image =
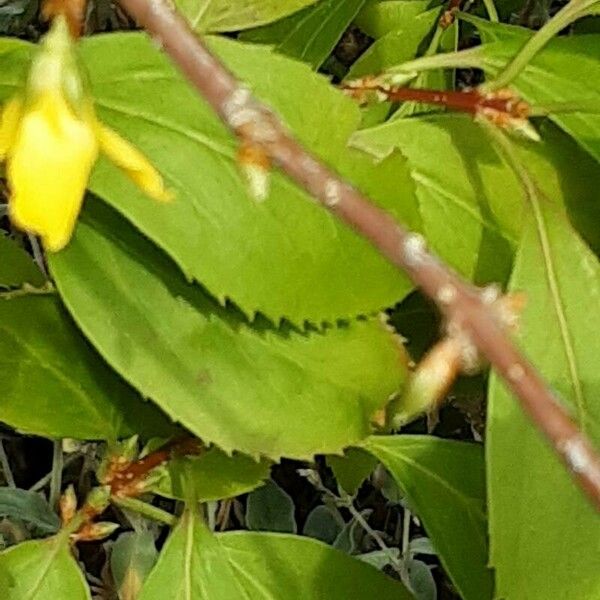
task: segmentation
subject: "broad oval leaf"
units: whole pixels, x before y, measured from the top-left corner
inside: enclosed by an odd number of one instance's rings
[[[42,541],[27,541],[14,546],[0,554],[0,588],[4,600],[47,600],[51,598],[64,598],[70,600],[91,600],[90,592],[82,572],[71,554],[68,536],[60,534]]]
[[[155,406],[142,400],[138,394],[110,369],[79,332],[56,296],[22,295],[8,300],[0,297],[0,379],[2,386],[0,397],[0,420],[20,431],[54,438],[69,437],[80,439],[105,439],[112,440],[137,433],[146,436],[161,435],[168,436],[176,429]]]
[[[323,505],[318,505],[307,516],[302,532],[304,536],[319,540],[329,545],[333,545],[343,527],[343,519],[339,513],[336,516],[337,508]]]
[[[172,263],[108,207],[97,201],[90,204],[68,249],[51,257],[50,264],[62,297],[78,324],[110,364],[147,397],[206,442],[215,443],[226,451],[237,450],[252,455],[305,457],[324,452],[335,452],[369,435],[371,418],[402,385],[406,374],[406,353],[399,341],[378,320],[362,321],[310,333],[273,329],[267,325],[250,326],[232,309],[223,309],[199,288],[184,281]]]
[[[247,499],[245,519],[248,529],[256,531],[267,531],[287,533],[297,533],[297,528],[295,517],[295,506],[291,497],[273,481],[269,480],[261,487],[249,494]]]
[[[165,474],[152,489],[155,493],[168,497],[184,500],[189,492],[189,486],[193,484],[194,496],[199,502],[205,502],[234,497],[248,492],[261,485],[269,476],[271,463],[264,459],[257,461],[245,455],[237,453],[229,456],[214,446],[197,457],[177,458],[170,460],[164,468]]]
[[[307,600],[349,600],[369,599],[376,597],[381,600],[408,600],[412,597],[401,584],[378,572],[374,568],[314,540],[288,534],[236,532],[214,536],[199,519],[187,510],[165,545],[154,570],[150,574],[140,596],[140,600],[163,600],[166,589],[174,600],[187,599],[220,600],[232,598],[251,598],[255,600],[287,600],[291,598]]]
[[[534,600],[588,598],[600,598],[600,519],[559,461],[497,377],[493,375],[490,383],[488,413],[487,458],[489,478],[489,503],[491,563],[497,572],[497,596],[511,600]],[[527,307],[521,319],[520,338],[523,349],[567,405],[583,430],[600,445],[600,327],[597,316],[600,303],[600,265],[596,257],[574,232],[562,213],[545,197],[534,198],[530,218],[521,241],[509,289],[527,294]]]
[[[481,446],[426,436],[401,435],[397,436],[372,436],[363,444],[364,448],[375,455],[390,472],[406,496],[411,507],[421,520],[442,563],[453,582],[465,600],[480,600],[491,599],[493,594],[493,574],[487,567],[488,550],[487,546],[485,504],[485,481],[483,451]]]
[[[317,0],[175,0],[175,4],[188,20],[193,28],[200,32],[206,32],[235,31],[254,27],[275,21],[317,2]]]
[[[434,251],[448,260],[452,266],[469,278],[484,281],[507,278],[510,268],[512,252],[513,231],[517,229],[522,208],[522,194],[515,177],[490,146],[482,130],[468,118],[452,115],[435,115],[410,119],[399,119],[371,129],[358,131],[352,138],[351,144],[382,157],[397,147],[407,158],[411,174],[415,184],[425,236]]]
[[[91,189],[108,201],[173,258],[188,278],[198,280],[218,299],[230,298],[250,317],[258,310],[276,322],[285,317],[300,325],[306,320],[318,323],[373,313],[397,302],[413,287],[409,280],[377,253],[369,243],[344,226],[277,172],[273,172],[270,198],[260,205],[251,199],[235,161],[236,140],[163,55],[140,33],[95,36],[82,41],[81,55],[88,68],[99,117],[137,145],[153,160],[177,196],[169,205],[154,204],[108,161],[99,161],[90,183]],[[404,160],[397,154],[375,165],[371,157],[346,147],[348,138],[360,121],[360,112],[353,102],[305,65],[271,52],[268,48],[215,38],[210,44],[227,65],[261,97],[281,114],[285,123],[307,147],[350,178],[352,182],[412,229],[421,227],[413,189]],[[0,101],[14,92],[32,45],[0,41]]]
[[[235,162],[236,141],[195,93],[146,39],[138,34],[93,37],[81,50],[89,68],[100,117],[139,146],[161,170],[177,197],[169,206],[152,203],[112,165],[100,162],[91,181],[92,189],[114,206],[175,260],[188,278],[200,281],[216,299],[230,298],[250,317],[258,310],[277,323],[283,316],[299,325],[306,320],[318,323],[370,313],[395,303],[413,286],[365,241],[340,223],[276,171],[272,173],[272,191],[267,201],[258,204],[250,198]],[[412,186],[404,161],[397,154],[376,165],[369,155],[345,148],[349,136],[358,125],[361,116],[357,107],[309,67],[273,53],[264,47],[217,39],[211,45],[231,69],[282,115],[285,124],[312,150],[351,178],[353,182],[412,228],[420,227]]]

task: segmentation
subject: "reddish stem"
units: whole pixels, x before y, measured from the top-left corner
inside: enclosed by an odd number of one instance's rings
[[[111,487],[111,495],[118,496],[128,496],[137,495],[150,471],[165,463],[175,455],[198,455],[204,448],[199,440],[188,437],[171,441],[155,451],[140,459],[129,463],[121,463],[119,457],[115,457],[104,482]]]
[[[488,111],[505,115],[510,118],[525,119],[529,116],[529,105],[509,91],[505,90],[485,95],[476,90],[455,91],[451,90],[435,90],[419,88],[401,87],[392,87],[381,84],[374,80],[365,79],[345,86],[344,90],[351,95],[360,97],[366,93],[374,92],[387,100],[395,102],[408,101],[439,105],[455,110],[468,113],[473,115],[484,114]]]

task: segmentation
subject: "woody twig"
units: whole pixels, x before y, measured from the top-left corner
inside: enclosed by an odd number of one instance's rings
[[[474,349],[490,362],[520,403],[523,409],[547,439],[596,507],[600,510],[600,458],[589,441],[559,403],[552,390],[537,371],[512,342],[506,325],[493,308],[497,297],[466,282],[428,250],[424,238],[407,230],[342,179],[331,169],[310,155],[285,129],[273,113],[254,99],[252,95],[211,53],[167,0],[120,0],[121,5],[137,20],[160,45],[225,123],[247,144],[261,147],[270,160],[339,219],[367,239],[392,263],[405,272],[422,291],[436,302],[455,332],[465,344],[465,353],[472,353]]]

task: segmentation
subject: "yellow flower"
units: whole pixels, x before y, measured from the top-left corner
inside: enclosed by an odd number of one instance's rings
[[[76,61],[75,48],[63,18],[57,18],[43,42],[39,53],[32,63],[24,95],[15,97],[4,106],[0,121],[0,160],[7,161],[7,176],[10,186],[9,214],[13,223],[21,229],[41,236],[45,249],[55,252],[61,250],[70,240],[80,210],[89,175],[101,150],[149,195],[158,200],[169,200],[169,195],[159,174],[139,151],[116,133],[98,121],[91,100],[84,90],[81,74]]]

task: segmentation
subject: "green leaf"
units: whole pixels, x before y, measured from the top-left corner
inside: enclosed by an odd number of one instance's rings
[[[552,160],[555,165],[558,178],[556,182],[561,188],[544,185],[547,180],[545,169],[537,169],[535,163],[524,157],[524,162],[532,172],[534,172],[546,195],[553,198],[560,203],[564,202],[571,223],[596,254],[600,255],[600,204],[597,192],[600,185],[600,169],[597,162],[578,145],[576,141],[547,119],[539,128],[547,150],[552,152]],[[562,193],[560,199],[556,194],[556,189],[560,189]]]
[[[414,593],[416,600],[437,600],[437,590],[434,578],[431,572],[432,567],[419,560],[411,559],[408,563],[408,571],[410,586]]]
[[[335,512],[337,509],[322,505],[318,505],[308,515],[302,531],[303,535],[319,540],[327,544],[332,545],[340,533],[342,528],[342,519],[338,512],[337,519]]]
[[[513,252],[522,227],[524,208],[524,193],[510,166],[496,153],[482,129],[467,116],[448,114],[400,120],[356,132],[352,137],[352,144],[381,158],[397,148],[406,156],[416,188],[425,236],[432,248],[462,274],[479,282],[506,281],[510,271]],[[590,215],[599,216],[597,190],[600,183],[600,171],[592,160],[551,127],[542,129],[545,143],[521,143],[517,146],[524,160],[536,174],[547,194],[572,210],[575,220],[593,243],[600,245],[599,229],[590,223]]]
[[[409,29],[411,24],[418,16],[427,11],[427,10],[432,1],[428,0],[394,0],[376,1],[370,0],[356,18],[356,23],[360,29],[368,35],[376,40],[397,29]]]
[[[113,439],[138,433],[145,435],[170,435],[174,429],[155,407],[141,399],[138,394],[109,369],[101,358],[82,337],[56,297],[31,295],[16,297],[10,300],[0,299],[0,379],[2,386],[0,397],[0,420],[23,432],[56,438],[69,437],[80,439]]]
[[[600,35],[582,35],[564,38],[556,38],[532,61],[531,66],[515,81],[514,86],[523,97],[534,105],[544,105],[561,103],[576,105],[583,102],[588,106],[600,107]],[[581,112],[563,113],[553,113],[550,118],[565,131],[575,138],[583,148],[600,162],[600,116],[596,112],[582,110]],[[504,55],[503,48],[497,47],[486,52],[486,64],[491,66],[488,70],[497,71],[497,62]],[[508,44],[510,52],[514,52],[515,44]]]
[[[596,159],[600,162],[600,116],[596,108],[600,105],[600,34],[585,34],[554,38],[537,54],[511,85],[532,105],[550,106],[563,105],[572,108],[567,112],[552,112],[550,118],[573,138]],[[532,34],[526,29],[496,25],[469,18],[483,33],[487,40],[500,40],[484,44],[473,57],[480,67],[484,69],[490,78],[498,74]],[[577,106],[583,106],[577,113],[573,109]]]
[[[186,599],[222,600],[232,598],[250,598],[254,600],[288,600],[292,598],[307,600],[327,600],[369,599],[375,596],[381,600],[408,600],[412,597],[401,585],[370,567],[316,541],[294,535],[240,532],[212,535],[199,519],[187,511],[167,542],[143,589],[140,600],[163,600],[166,589],[173,600]]]
[[[440,15],[440,9],[436,8],[422,12],[416,8],[421,6],[420,0],[408,0],[403,3],[403,12],[410,13],[418,13],[414,16],[406,17],[398,27],[391,30],[369,47],[354,64],[345,79],[351,79],[380,73],[390,67],[412,59],[418,54],[419,47],[430,33],[438,20]],[[393,3],[384,2],[384,5]]]
[[[27,283],[37,287],[42,286],[45,282],[45,278],[30,256],[13,240],[7,237],[6,238],[0,230],[0,287],[17,287]]]
[[[297,528],[294,516],[295,510],[293,500],[288,494],[272,481],[267,481],[263,486],[255,490],[248,495],[245,518],[248,529],[256,531],[269,531],[287,533],[296,533]]]
[[[63,534],[41,541],[26,541],[0,553],[0,589],[5,600],[47,600],[51,598],[64,598],[70,600],[91,600],[91,596],[83,575],[70,552],[69,538]]]
[[[530,29],[505,23],[497,23],[466,13],[459,12],[457,16],[462,21],[468,22],[475,26],[483,44],[506,41],[518,41],[521,45],[533,34]]]
[[[38,493],[22,489],[5,487],[0,487],[0,516],[23,520],[33,525],[36,529],[42,533],[47,534],[55,533],[60,527],[60,521],[57,515],[50,507],[45,499]]]
[[[382,157],[397,147],[407,158],[416,185],[425,236],[434,251],[443,257],[465,276],[483,281],[505,280],[509,274],[515,233],[519,231],[522,208],[522,191],[511,170],[498,157],[480,128],[468,118],[455,115],[435,115],[416,119],[402,119],[354,134],[351,144]],[[485,261],[481,269],[479,261]]]
[[[262,27],[242,32],[238,39],[249,42],[271,44],[276,52],[295,58],[309,64],[315,69],[321,66],[331,52],[366,0],[322,0],[316,4],[275,23]]]
[[[482,600],[492,597],[493,583],[492,573],[487,567],[487,549],[485,503],[485,486],[483,452],[481,446],[426,436],[372,436],[362,446],[373,453],[391,473],[406,496],[412,509],[421,520],[449,576],[465,600]]]
[[[309,15],[313,12],[318,5],[318,1],[317,4],[304,9],[280,20],[274,22],[263,26],[242,31],[238,34],[237,39],[241,41],[256,44],[266,44],[275,47],[283,41],[293,31],[297,24],[299,24]]]
[[[497,377],[493,375],[490,384],[488,412],[487,457],[488,461],[491,562],[497,572],[497,596],[510,600],[535,600],[600,597],[600,557],[598,542],[600,538],[600,521],[597,514],[550,449]],[[521,319],[520,336],[522,348],[554,389],[583,429],[598,445],[600,441],[600,388],[599,383],[600,331],[597,316],[600,299],[600,266],[597,259],[572,229],[564,216],[544,196],[533,199],[530,215],[519,249],[510,288],[527,294],[527,307]],[[552,565],[550,578],[547,565]]]
[[[156,562],[158,555],[153,534],[148,531],[134,531],[122,533],[112,546],[110,554],[110,562],[111,570],[119,596],[122,600],[137,598],[141,590],[144,581]]]
[[[175,0],[176,7],[186,16],[194,30],[201,32],[212,31],[212,32],[233,31],[259,26],[282,18],[316,2],[318,0]]]
[[[234,497],[250,491],[259,486],[269,477],[270,469],[270,462],[264,459],[257,461],[247,456],[240,454],[229,456],[217,448],[213,447],[197,457],[171,459],[165,467],[165,476],[151,489],[156,493],[168,497],[185,500],[186,494],[186,486],[193,485],[196,499],[201,502],[205,502]]]
[[[323,0],[314,6],[289,18],[295,21],[274,49],[280,53],[307,63],[317,70],[332,51],[366,0]]]
[[[200,280],[217,299],[230,298],[250,316],[259,311],[278,322],[283,316],[300,325],[306,320],[318,323],[372,313],[395,303],[411,290],[413,285],[366,242],[309,199],[279,173],[272,173],[272,193],[266,202],[258,205],[251,199],[235,163],[236,141],[174,68],[141,33],[118,34],[88,37],[81,44],[82,57],[88,67],[99,117],[137,145],[157,165],[178,197],[166,206],[152,202],[115,167],[102,159],[97,165],[89,186],[112,204],[176,261],[188,278]],[[412,185],[403,159],[397,155],[376,164],[362,153],[347,148],[347,139],[360,122],[360,112],[354,102],[304,65],[273,53],[268,48],[215,38],[210,45],[234,72],[282,116],[285,123],[309,149],[337,168],[358,187],[410,228],[419,230],[420,222]],[[33,46],[0,39],[0,102],[14,92]]]
[[[228,452],[235,449],[250,455],[308,457],[316,453],[333,453],[369,435],[371,417],[404,382],[407,370],[405,350],[378,320],[361,321],[306,334],[289,329],[275,330],[263,322],[250,327],[234,310],[221,308],[199,288],[185,282],[171,262],[102,202],[89,203],[72,241],[65,251],[51,256],[50,265],[60,292],[77,322],[108,362],[139,390],[207,443],[215,443]]]
[[[0,100],[3,101],[13,94],[23,83],[32,53],[36,49],[34,45],[18,39],[2,37],[0,40],[0,60],[2,64],[2,68],[0,78]]]
[[[108,201],[173,258],[189,279],[197,279],[218,299],[231,298],[248,316],[260,311],[277,323],[283,316],[296,323],[329,321],[374,312],[394,303],[410,290],[413,285],[367,243],[308,198],[279,173],[272,173],[272,195],[261,205],[250,199],[235,162],[236,141],[215,116],[149,42],[137,33],[93,37],[83,42],[82,52],[88,64],[100,117],[140,147],[160,169],[177,196],[173,203],[160,205],[152,202],[112,165],[100,162],[90,183],[93,190]],[[360,111],[354,103],[303,64],[273,53],[268,48],[221,39],[212,41],[212,47],[228,66],[283,116],[284,122],[308,147],[351,178],[354,183],[411,228],[420,228],[413,189],[404,161],[397,155],[375,165],[370,157],[346,147],[348,138],[360,122]]]
[[[338,483],[344,491],[351,495],[356,493],[364,481],[373,471],[377,465],[376,459],[368,453],[358,448],[349,448],[344,451],[344,456],[339,456],[331,455],[327,457],[327,463],[332,470]]]

